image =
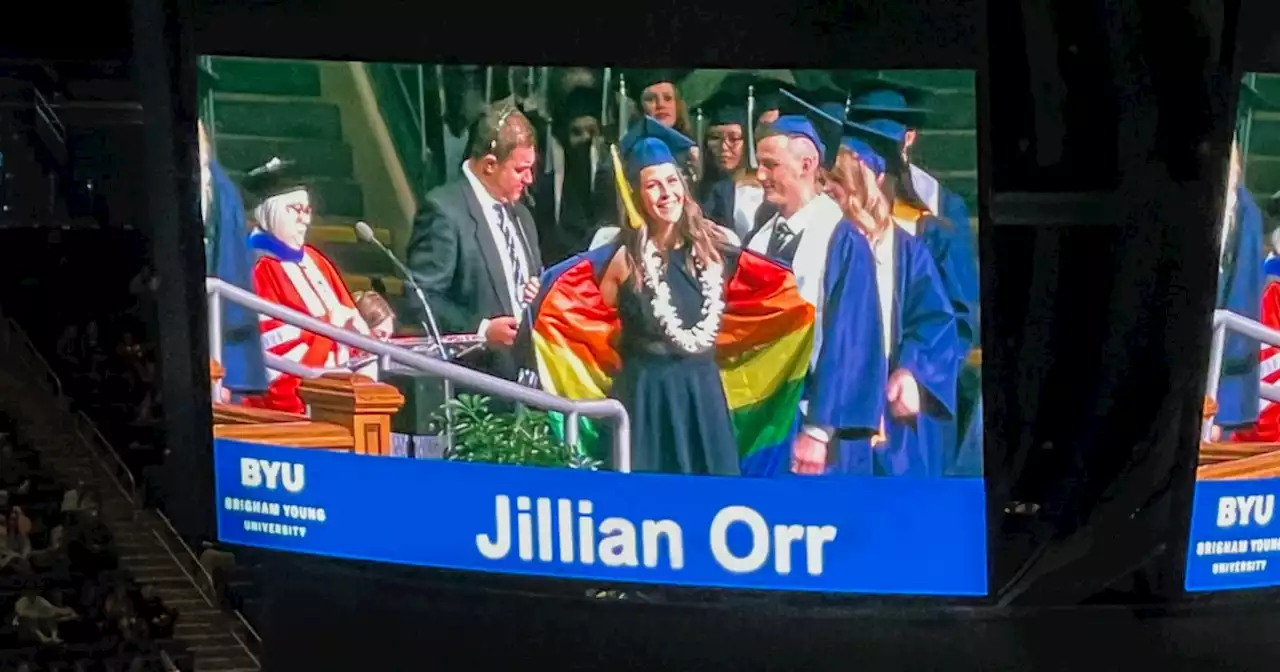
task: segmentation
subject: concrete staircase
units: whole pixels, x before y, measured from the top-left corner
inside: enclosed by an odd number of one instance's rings
[[[357,242],[351,226],[366,215],[365,188],[357,179],[352,147],[344,137],[342,112],[339,105],[323,98],[321,68],[317,62],[307,61],[219,57],[212,59],[212,67],[218,78],[213,97],[214,146],[217,158],[234,180],[276,156],[297,162],[309,180],[316,217],[310,241],[334,260],[351,290],[377,289],[395,304],[403,295],[403,285],[385,258],[375,248]],[[384,228],[376,231],[383,243],[391,244],[391,233]]]
[[[175,637],[188,645],[195,657],[195,672],[253,672],[261,668],[247,643],[252,635],[237,617],[225,615],[211,597],[211,589],[196,563],[181,560],[186,554],[182,542],[158,513],[136,509],[137,494],[124,474],[122,463],[98,437],[85,418],[70,413],[57,380],[14,323],[0,318],[0,407],[17,419],[45,462],[66,483],[84,482],[101,493],[101,515],[114,537],[120,556],[120,567],[130,571],[141,585],[153,585],[166,604],[179,612]]]
[[[1260,203],[1280,190],[1280,111],[1254,111],[1248,145],[1245,149],[1246,161],[1245,181],[1247,186]],[[1263,97],[1274,104],[1280,104],[1280,74],[1270,74],[1258,73],[1254,85]]]

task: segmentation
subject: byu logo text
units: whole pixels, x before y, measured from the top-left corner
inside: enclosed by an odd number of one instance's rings
[[[1274,512],[1275,495],[1230,496],[1221,497],[1218,501],[1218,508],[1217,525],[1221,528],[1252,525],[1265,526],[1270,523]]]
[[[241,484],[246,487],[255,488],[264,486],[269,490],[277,490],[281,484],[285,490],[291,493],[299,493],[304,489],[305,483],[304,464],[244,457],[240,459],[241,469]]]

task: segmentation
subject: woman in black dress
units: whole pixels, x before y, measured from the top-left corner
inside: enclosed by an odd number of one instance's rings
[[[719,226],[703,217],[680,170],[677,156],[695,146],[695,142],[648,116],[619,143],[631,193],[622,195],[629,214],[598,284],[605,303],[616,309],[621,328],[615,346],[622,362],[613,382],[612,395],[624,404],[632,420],[632,468],[637,471],[694,474],[736,475],[740,472],[737,444],[714,349],[725,309],[724,288],[732,258]]]

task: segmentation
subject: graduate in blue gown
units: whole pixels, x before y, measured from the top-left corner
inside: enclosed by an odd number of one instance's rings
[[[1225,218],[1220,259],[1217,308],[1227,310],[1252,320],[1259,320],[1264,276],[1260,260],[1264,257],[1263,220],[1261,211],[1247,189],[1239,183],[1241,165],[1238,148],[1234,144],[1228,189],[1234,197],[1234,207],[1228,202],[1231,216]],[[1217,393],[1218,410],[1214,422],[1226,432],[1251,426],[1257,421],[1259,409],[1259,342],[1228,331],[1222,364],[1222,375]]]
[[[951,431],[955,414],[958,364],[965,351],[957,332],[954,312],[931,254],[923,241],[900,227],[891,215],[892,193],[881,192],[887,162],[880,151],[858,137],[846,137],[834,168],[828,173],[828,191],[845,209],[847,218],[857,223],[870,241],[877,261],[880,307],[888,360],[887,399],[900,398],[899,403],[891,403],[885,418],[883,433],[869,440],[866,448],[851,452],[839,466],[850,473],[936,478],[947,474],[947,433]],[[905,384],[913,388],[908,395],[894,391]]]
[[[255,258],[250,254],[244,205],[238,189],[211,153],[204,125],[199,123],[202,197],[201,208],[204,225],[206,276],[216,277],[252,293],[252,269]],[[250,394],[260,394],[267,389],[267,378],[260,338],[257,314],[229,301],[222,301],[222,350],[220,362],[225,371],[221,386],[234,397]],[[199,80],[203,100],[210,96],[215,76],[202,67]]]
[[[888,374],[876,281],[875,260],[867,240],[819,185],[820,172],[835,159],[843,127],[785,90],[779,119],[765,126],[757,143],[758,176],[774,213],[743,243],[747,249],[770,257],[793,268],[801,295],[818,311],[815,343],[798,418],[800,429],[792,445],[759,451],[743,462],[744,475],[856,473],[842,466],[848,462],[866,463],[870,437],[879,431],[887,405],[884,384]]]
[[[893,215],[903,224],[915,228],[932,253],[956,315],[958,334],[967,351],[959,375],[958,407],[952,430],[946,430],[947,474],[955,476],[977,476],[983,473],[980,304],[977,242],[963,198],[922,169],[910,163],[909,154],[915,139],[916,129],[927,117],[927,110],[922,106],[927,93],[918,87],[882,79],[853,82],[854,93],[849,104],[849,119],[870,137],[890,142],[896,149],[888,168],[897,186]]]

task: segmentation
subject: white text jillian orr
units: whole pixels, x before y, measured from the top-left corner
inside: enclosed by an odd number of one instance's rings
[[[571,499],[516,496],[513,513],[512,498],[506,495],[496,495],[494,505],[496,527],[493,532],[476,534],[477,549],[488,560],[502,560],[510,555],[514,547],[519,560],[588,565],[598,563],[610,567],[634,567],[682,569],[685,563],[684,532],[679,524],[669,519],[634,522],[626,518],[611,517],[595,522],[593,502],[584,498],[574,503]],[[789,575],[801,561],[808,575],[819,576],[823,573],[825,546],[836,538],[838,530],[832,525],[769,524],[761,514],[750,507],[735,505],[722,508],[712,520],[708,535],[711,554],[718,564],[730,573],[743,574],[759,571],[769,564],[778,575]],[[750,546],[740,554],[729,548],[727,538],[730,528],[741,525],[749,532]]]

